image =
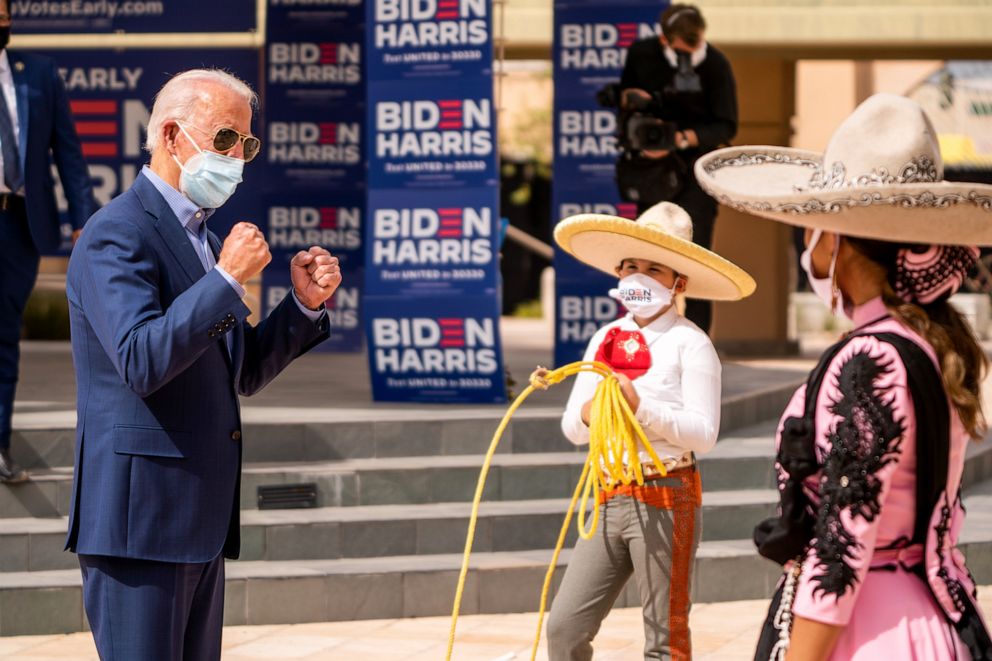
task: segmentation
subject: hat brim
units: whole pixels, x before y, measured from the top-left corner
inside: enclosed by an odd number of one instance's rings
[[[796,226],[823,230],[856,237],[898,242],[951,245],[992,245],[992,185],[949,181],[859,186],[817,190],[809,190],[809,180],[822,164],[822,154],[798,149],[770,146],[743,146],[720,149],[706,154],[695,163],[695,174],[700,186],[721,203],[740,211]]]
[[[620,217],[596,214],[580,214],[561,221],[555,228],[554,236],[557,243],[567,252],[583,262],[610,275],[616,275],[616,269],[624,258],[645,259],[662,264],[687,277],[685,295],[691,298],[713,300],[738,300],[752,294],[756,288],[756,283],[746,271],[713,252],[648,225],[641,225],[634,221]]]

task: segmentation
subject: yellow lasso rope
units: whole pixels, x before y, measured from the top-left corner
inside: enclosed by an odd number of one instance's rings
[[[662,475],[667,472],[651,446],[622,393],[620,384],[609,367],[601,362],[579,362],[571,363],[540,376],[536,371],[531,377],[529,386],[514,400],[498,426],[485,457],[477,484],[455,596],[446,657],[446,661],[450,661],[453,651],[458,616],[477,522],[479,506],[493,455],[511,417],[528,396],[536,390],[544,390],[568,377],[585,372],[600,374],[603,378],[596,388],[590,413],[590,444],[584,467],[571,499],[542,588],[536,637],[532,650],[531,661],[536,658],[551,581],[576,505],[581,501],[578,519],[578,533],[584,539],[592,539],[598,524],[599,514],[599,493],[611,485],[636,483],[643,486],[643,472],[639,461],[638,440]],[[585,518],[591,500],[592,520],[587,528]]]

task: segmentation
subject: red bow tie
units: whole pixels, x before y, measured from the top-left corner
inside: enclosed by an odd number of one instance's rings
[[[596,353],[595,360],[605,363],[615,371],[624,374],[633,380],[647,372],[651,365],[651,354],[642,334],[638,331],[623,331],[618,328],[614,328],[609,331]]]

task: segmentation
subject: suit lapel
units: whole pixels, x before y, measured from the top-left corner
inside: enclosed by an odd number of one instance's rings
[[[153,184],[143,175],[139,175],[134,184],[134,189],[147,213],[155,219],[154,226],[173,255],[179,263],[190,280],[190,284],[200,279],[205,273],[203,266],[192,245],[187,233],[160,193],[155,188]]]
[[[8,60],[15,89],[18,126],[19,133],[18,138],[19,155],[21,164],[21,171],[25,173],[25,156],[27,152],[27,140],[30,114],[28,107],[28,85],[24,62],[15,54],[8,51]]]

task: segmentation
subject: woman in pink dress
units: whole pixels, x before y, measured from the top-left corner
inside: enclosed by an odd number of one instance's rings
[[[939,149],[932,126],[918,105],[899,96],[877,95],[867,100],[837,129],[824,155],[776,147],[735,147],[711,153],[696,165],[697,179],[715,198],[739,209],[806,228],[802,264],[816,293],[836,312],[850,316],[856,328],[826,353],[806,384],[794,395],[779,426],[777,465],[782,503],[780,516],[759,524],[754,537],[761,553],[784,564],[786,569],[762,632],[755,658],[792,661],[992,659],[992,643],[976,602],[975,587],[956,544],[964,518],[960,490],[967,445],[985,435],[980,389],[988,363],[971,330],[947,300],[960,286],[979,255],[977,245],[992,245],[992,186],[943,181]]]

